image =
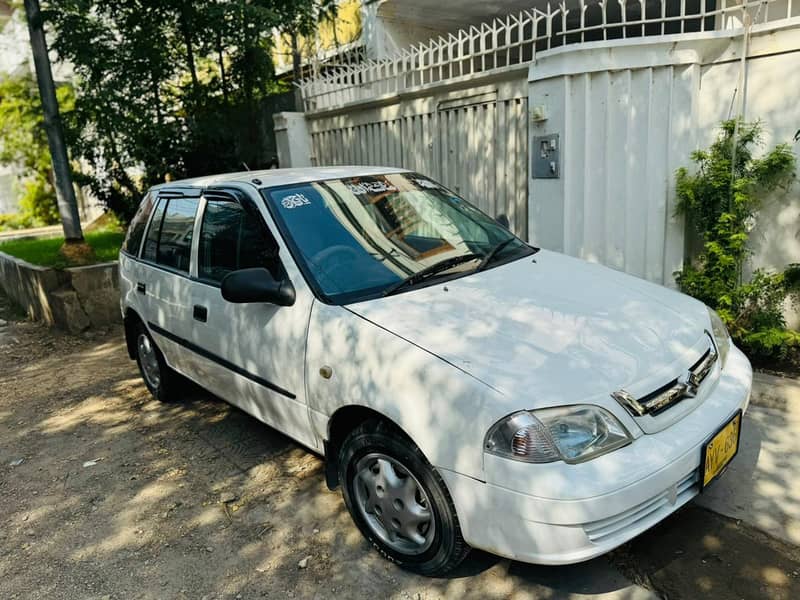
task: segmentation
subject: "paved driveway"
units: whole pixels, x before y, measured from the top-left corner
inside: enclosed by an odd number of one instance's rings
[[[694,504],[614,554],[577,566],[552,568],[518,564],[475,551],[459,571],[444,580],[414,577],[380,559],[367,545],[349,519],[340,496],[325,489],[321,461],[271,429],[198,389],[190,392],[182,403],[166,405],[151,400],[126,354],[117,328],[92,338],[62,336],[35,324],[10,322],[0,338],[0,586],[3,598],[514,598],[698,598],[800,598],[800,558],[796,546]],[[757,483],[771,432],[756,408],[745,421],[746,451],[718,487],[722,503],[735,498],[763,496]],[[797,491],[796,471],[780,475]],[[790,523],[797,515],[772,514],[776,522]],[[718,509],[710,495],[702,502]],[[0,319],[8,317],[0,302]],[[781,512],[780,504],[764,505]],[[297,565],[308,556],[306,569]],[[777,471],[789,463],[774,463]]]

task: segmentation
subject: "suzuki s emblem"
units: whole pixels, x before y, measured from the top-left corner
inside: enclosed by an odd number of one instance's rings
[[[683,388],[682,395],[684,397],[692,398],[696,397],[699,385],[698,377],[691,371],[686,371],[688,372],[678,379],[678,385]]]

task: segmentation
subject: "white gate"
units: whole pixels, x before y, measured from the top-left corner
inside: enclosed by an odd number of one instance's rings
[[[476,205],[491,216],[506,215],[514,232],[527,237],[527,214],[528,180],[527,163],[528,147],[526,70],[515,73],[514,80],[459,92],[441,92],[422,98],[402,100],[388,106],[360,106],[341,111],[332,116],[308,114],[315,164],[320,165],[376,165],[411,169],[432,177]]]

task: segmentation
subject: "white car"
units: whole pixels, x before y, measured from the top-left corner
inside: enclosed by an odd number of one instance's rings
[[[181,380],[186,377],[325,457],[328,486],[342,486],[344,501],[361,533],[387,558],[421,574],[441,574],[455,567],[473,547],[521,561],[546,564],[576,563],[603,554],[649,528],[690,500],[723,471],[737,451],[743,412],[748,406],[752,375],[748,360],[732,343],[720,318],[699,301],[631,276],[530,245],[450,191],[423,175],[392,168],[343,167],[248,172],[169,183],[151,188],[131,224],[120,258],[121,306],[130,356],[137,360],[147,387],[160,401],[179,397]]]

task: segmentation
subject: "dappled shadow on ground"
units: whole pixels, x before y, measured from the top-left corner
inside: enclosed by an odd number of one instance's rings
[[[792,600],[800,597],[800,550],[770,537],[739,521],[727,518],[694,505],[689,506],[613,554],[613,561],[632,577],[646,582],[667,598],[713,598],[720,600],[768,598],[772,600]]]
[[[190,388],[180,402],[165,405],[152,400],[139,379],[134,363],[128,360],[118,329],[96,340],[60,337],[37,326],[13,326],[14,349],[0,348],[5,367],[0,373],[0,572],[4,598],[237,598],[463,598],[566,598],[597,594],[632,600],[647,597],[603,557],[581,565],[554,567],[523,565],[476,551],[448,578],[431,579],[411,575],[383,560],[363,539],[345,510],[340,494],[326,491],[321,460],[275,431],[197,388]],[[612,558],[620,566],[619,556],[633,556],[645,569],[622,567],[627,575],[655,581],[684,579],[669,589],[671,598],[694,598],[705,581],[697,571],[686,574],[676,551],[689,535],[703,543],[708,535],[718,535],[726,552],[730,537],[709,528],[712,519],[683,524],[685,511]],[[794,580],[778,580],[789,568],[785,554],[748,556],[743,553],[735,560],[738,576],[766,582],[770,590],[795,592]],[[728,574],[711,571],[712,590],[723,589]],[[765,597],[749,587],[740,597]],[[310,556],[306,569],[297,562]]]
[[[345,510],[340,494],[325,489],[321,460],[248,415],[191,386],[180,403],[164,404],[151,400],[126,354],[119,330],[95,340],[64,337],[33,325],[15,327],[15,345],[0,350],[8,358],[0,375],[0,569],[4,598],[137,598],[268,597],[325,598],[329,597],[422,598],[550,598],[618,590],[625,599],[641,595],[601,560],[587,566],[552,569],[528,567],[477,552],[449,578],[431,579],[410,575],[384,560],[364,541]],[[308,567],[300,570],[298,561],[309,556]]]
[[[719,513],[732,517],[741,518],[774,536],[794,544],[800,544],[800,484],[796,478],[800,470],[800,455],[796,450],[797,433],[800,428],[800,418],[787,407],[778,410],[752,405],[745,417],[738,454],[723,477],[718,480],[698,499],[698,503]]]

